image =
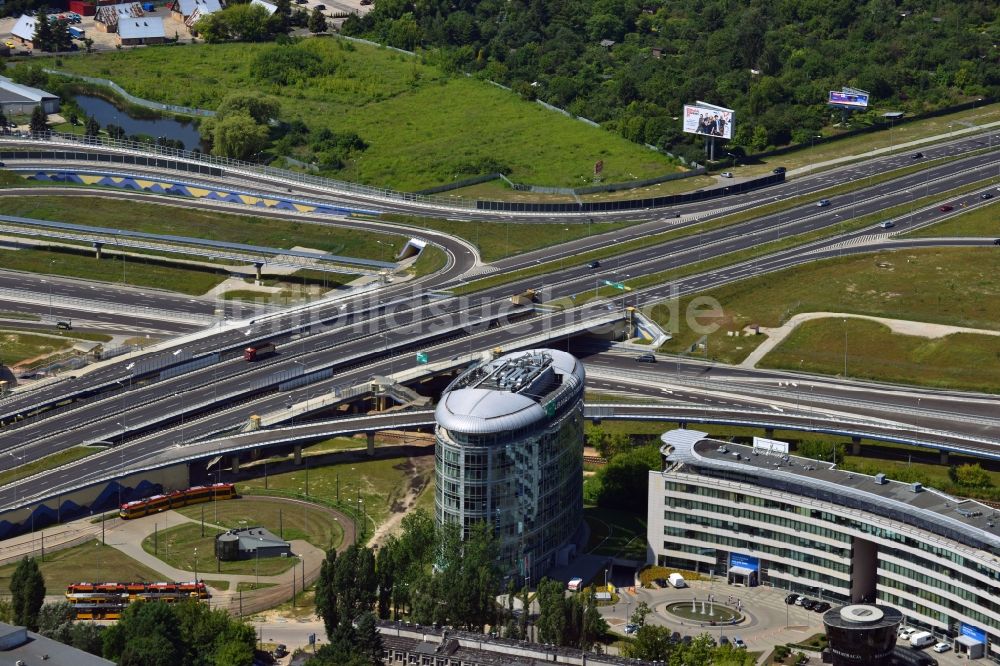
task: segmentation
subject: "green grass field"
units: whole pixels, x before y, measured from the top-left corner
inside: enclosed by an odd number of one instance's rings
[[[103,447],[81,446],[74,446],[14,468],[0,472],[0,485],[28,477],[41,472],[59,467],[76,461],[94,454],[105,449]],[[4,431],[0,429],[0,435]]]
[[[321,467],[308,470],[308,496],[321,499],[328,502],[336,502],[338,498],[338,484],[340,502],[358,506],[358,498],[362,500],[363,509],[368,518],[369,527],[380,524],[389,516],[393,508],[405,494],[413,479],[411,463],[403,457],[394,459],[374,460]],[[273,489],[306,496],[306,469],[293,472],[268,475],[268,488]],[[259,478],[238,485],[238,493],[243,494],[264,489],[264,478]]]
[[[589,506],[584,509],[584,518],[591,527],[590,540],[585,549],[587,553],[632,559],[644,560],[646,556],[646,518],[629,512]]]
[[[987,206],[973,209],[956,216],[913,232],[901,234],[902,237],[1000,237],[1000,204],[994,202]]]
[[[121,51],[64,59],[60,68],[82,74],[110,78],[134,95],[153,100],[203,108],[215,108],[227,91],[240,90],[270,95],[280,100],[282,120],[301,120],[311,127],[356,132],[370,147],[338,177],[410,191],[463,178],[460,165],[490,158],[509,166],[513,180],[543,185],[576,186],[589,184],[595,162],[603,159],[605,183],[646,178],[676,170],[666,158],[622,138],[522,100],[514,94],[464,76],[451,77],[411,56],[331,38],[305,40],[295,47],[254,44],[191,45]],[[306,77],[294,85],[280,86],[259,80],[252,68],[257,57],[278,48],[298,48],[319,55],[324,73]],[[39,64],[54,66],[52,59],[42,59]]]
[[[826,260],[738,282],[699,294],[716,299],[724,311],[720,318],[699,317],[701,324],[718,324],[719,329],[708,337],[709,358],[731,363],[741,361],[765,336],[729,337],[727,331],[740,331],[754,324],[774,328],[799,312],[846,312],[901,319],[1000,330],[1000,285],[996,277],[1000,268],[1000,255],[991,248],[939,248],[883,252]],[[701,336],[687,324],[685,314],[692,298],[684,298],[679,301],[676,318],[665,304],[653,308],[653,316],[663,325],[674,331],[675,337],[660,349],[669,352],[684,352]]]
[[[72,340],[46,335],[37,335],[25,332],[18,332],[3,330],[0,334],[0,362],[6,365],[13,365],[42,356],[47,356],[70,349],[73,344]],[[0,252],[0,257],[4,256]]]
[[[979,335],[959,333],[933,339],[892,333],[888,327],[873,321],[850,319],[842,322],[839,318],[807,321],[798,326],[778,347],[766,355],[758,365],[763,367],[840,375],[844,374],[846,348],[846,374],[850,377],[938,387],[1000,393],[1000,336]]]
[[[333,254],[369,259],[385,259],[384,249],[373,241],[378,238],[398,245],[406,240],[402,236],[303,222],[206,211],[183,207],[96,197],[40,196],[4,198],[4,213],[9,215],[166,235],[186,236],[201,239],[284,248],[299,246],[312,248]]]
[[[202,295],[226,279],[227,274],[177,268],[144,262],[136,257],[126,257],[123,277],[122,258],[106,258],[99,260],[92,256],[48,249],[19,249],[15,250],[0,250],[0,261],[6,269],[45,273],[67,277],[78,277],[96,281],[125,283],[136,286],[162,289],[190,295]]]
[[[163,580],[161,575],[120,552],[116,548],[102,544],[96,539],[74,547],[46,553],[44,562],[39,560],[39,567],[45,580],[47,594],[57,595],[63,593],[69,584],[81,582],[152,582]],[[8,589],[11,577],[16,567],[16,562],[0,567],[0,589]]]
[[[339,547],[343,540],[343,528],[327,513],[289,504],[284,506],[276,502],[247,497],[223,502],[212,502],[181,508],[177,512],[199,522],[204,514],[205,523],[231,529],[252,526],[262,526],[286,540],[304,540],[320,549],[326,550]]]
[[[142,543],[143,550],[155,556],[168,565],[182,570],[203,573],[208,576],[214,573],[269,576],[282,573],[299,563],[299,559],[292,557],[273,557],[225,562],[217,562],[214,556],[214,548],[215,536],[222,531],[206,526],[202,538],[200,524],[187,523],[163,530],[156,534],[147,536]]]

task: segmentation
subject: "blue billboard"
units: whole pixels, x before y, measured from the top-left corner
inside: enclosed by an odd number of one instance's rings
[[[846,108],[856,108],[863,109],[867,108],[869,101],[869,96],[867,93],[843,91],[829,91],[828,105]]]
[[[970,638],[984,645],[987,643],[987,638],[985,630],[979,628],[974,626],[962,623],[960,626],[960,635]]]
[[[739,567],[754,571],[759,571],[759,559],[751,556],[737,553],[730,553],[730,567]]]

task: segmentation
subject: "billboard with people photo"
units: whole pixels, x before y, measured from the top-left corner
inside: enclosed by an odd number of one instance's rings
[[[728,139],[732,138],[734,114],[733,110],[700,102],[693,105],[685,105],[683,115],[683,132]]]
[[[849,89],[845,89],[841,91],[829,91],[828,105],[845,108],[854,108],[863,109],[867,108],[869,101],[869,95],[867,92]]]

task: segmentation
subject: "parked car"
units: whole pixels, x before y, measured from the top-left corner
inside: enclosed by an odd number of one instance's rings
[[[912,159],[919,159],[924,157],[923,153],[921,152],[917,152],[912,155]]]
[[[1000,239],[995,239],[994,241],[994,245],[996,245],[1000,246]]]
[[[802,603],[802,607],[807,610],[811,610],[818,602],[811,599],[805,599]]]
[[[685,635],[681,638],[681,642],[686,645],[690,644],[693,640],[691,636],[689,635]]]
[[[781,174],[786,173],[786,168],[782,166],[780,166],[773,169],[772,173],[777,174]]]
[[[746,643],[739,637],[734,637],[732,643],[735,648],[740,649],[746,649],[747,647]]]
[[[324,11],[326,10],[326,6],[322,4],[318,4],[317,6],[316,4],[316,9],[321,10],[319,11]]]
[[[820,199],[816,204],[817,207],[826,207],[830,205],[830,200],[826,199]]]
[[[910,627],[908,628],[904,627],[899,630],[898,637],[899,635],[900,640],[907,641],[913,634],[917,632],[917,629]]]
[[[953,206],[951,205],[946,204],[939,207],[939,211],[944,212],[948,212],[953,210]]]
[[[886,229],[891,228],[895,226],[894,222],[890,221],[884,221],[879,224],[879,228]]]
[[[943,653],[951,650],[951,644],[944,642],[937,642],[932,648],[933,651],[939,653]]]
[[[733,176],[732,172],[726,171],[727,172],[723,172],[719,175],[723,178],[733,178]]]
[[[730,642],[727,636],[720,636],[719,643],[720,646],[728,645]]]
[[[658,578],[653,581],[659,588],[667,588],[669,585],[668,581],[664,578]]]
[[[657,361],[655,355],[651,353],[645,353],[639,355],[635,357],[635,362],[650,363],[656,363]]]
[[[682,638],[681,634],[676,631],[671,634],[670,639],[669,639],[671,643],[677,643],[681,642]]]
[[[794,601],[795,605],[800,606],[801,606],[805,603],[804,602],[808,600],[808,598],[804,596],[800,596]]]
[[[630,635],[636,633],[638,629],[638,624],[630,623],[625,626],[625,634]]]
[[[814,604],[812,608],[813,612],[818,612],[820,613],[825,612],[831,608],[831,604],[825,601],[821,601]]]
[[[798,599],[799,599],[799,595],[795,594],[790,594],[785,597],[785,603],[791,605],[795,604]]]

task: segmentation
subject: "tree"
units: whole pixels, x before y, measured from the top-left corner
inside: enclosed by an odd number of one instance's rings
[[[73,621],[75,617],[72,607],[68,602],[61,602],[44,604],[39,611],[37,632],[42,635],[67,644],[71,643]]]
[[[327,31],[328,27],[325,15],[317,8],[314,8],[309,16],[308,29],[313,34],[323,33]]]
[[[85,125],[85,130],[84,134],[88,137],[95,137],[99,135],[100,131],[100,125],[93,116],[88,116]]]
[[[315,602],[317,614],[323,619],[326,632],[328,639],[332,636],[336,628],[340,623],[338,604],[338,590],[334,586],[334,576],[336,571],[337,553],[335,549],[330,549],[321,565],[320,573],[316,583]]]
[[[649,606],[645,601],[641,601],[633,612],[630,618],[630,622],[641,628],[641,627],[645,626],[646,617],[652,612]]]
[[[623,647],[623,654],[629,658],[649,660],[665,661],[669,658],[671,650],[670,636],[671,632],[670,628],[653,625],[647,625],[639,628],[636,633],[632,643],[626,643]]]
[[[276,11],[270,16],[269,25],[271,32],[276,35],[286,34],[290,28],[291,6],[291,0],[276,0]]]
[[[377,628],[375,616],[371,612],[366,612],[357,619],[356,638],[356,652],[367,659],[372,666],[381,666],[383,662],[383,645],[380,633]]]
[[[49,129],[47,121],[47,115],[40,104],[33,109],[29,123],[30,131],[34,134],[45,134]]]
[[[43,8],[39,8],[35,16],[35,31],[32,40],[33,47],[43,51],[48,51],[52,50],[53,34],[52,27],[49,21],[47,14]]]
[[[267,145],[268,133],[267,127],[259,124],[252,118],[244,113],[235,113],[216,120],[213,124],[214,128],[213,133],[212,150],[213,154],[237,159],[246,160],[262,150]]]
[[[103,653],[104,657],[116,662],[121,666],[140,666],[144,664],[151,666],[168,666],[181,660],[186,651],[182,638],[179,619],[170,606],[164,602],[157,601],[130,605],[123,613],[118,623],[108,628],[104,635]]]
[[[962,486],[970,488],[988,488],[992,486],[992,480],[988,471],[984,470],[978,462],[974,464],[963,464],[954,469],[955,482]]]
[[[539,606],[539,616],[536,624],[539,642],[557,645],[565,645],[566,629],[566,601],[564,588],[561,582],[543,578],[537,586],[536,596]]]
[[[250,4],[237,4],[228,7],[219,13],[227,23],[230,37],[238,41],[251,42],[257,42],[264,41],[271,36],[270,25],[271,16],[263,6]]]
[[[590,592],[587,598],[587,603],[582,622],[579,645],[581,649],[588,650],[592,649],[595,643],[608,632],[609,628],[608,624],[599,612],[596,602],[596,590],[591,586]]]
[[[52,34],[51,41],[51,51],[69,51],[72,46],[72,39],[68,31],[68,25],[64,21],[56,20],[52,25],[51,30]]]
[[[219,105],[217,109],[217,116],[226,116],[238,113],[244,113],[248,115],[257,123],[266,124],[271,120],[278,117],[280,107],[276,99],[252,93],[235,92],[226,96]]]
[[[27,627],[30,631],[37,631],[39,614],[46,593],[44,579],[34,558],[25,557],[20,561],[11,577],[10,587],[13,607],[13,620],[15,624]]]

